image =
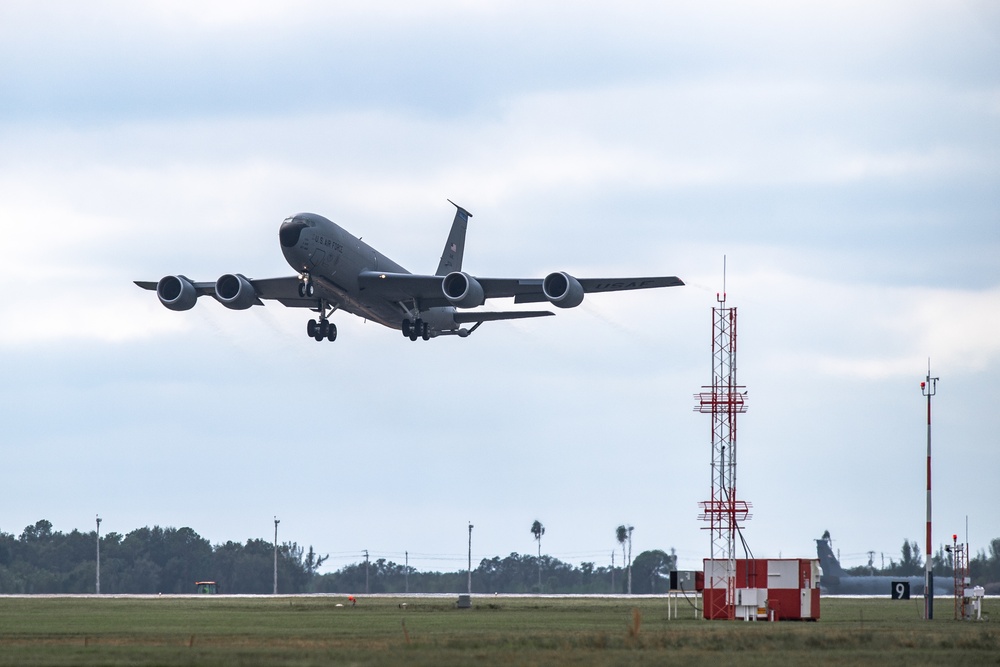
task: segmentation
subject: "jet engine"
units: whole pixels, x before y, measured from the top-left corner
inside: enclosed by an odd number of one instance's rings
[[[258,300],[255,290],[248,280],[240,274],[225,274],[218,279],[215,286],[215,292],[217,300],[229,309],[238,310],[247,309],[256,304]]]
[[[158,281],[156,291],[158,297],[162,305],[171,310],[178,311],[190,310],[196,303],[198,296],[196,289],[189,279],[182,275],[176,276],[165,276]]]
[[[456,271],[446,275],[442,282],[442,291],[451,304],[460,308],[471,308],[480,306],[485,303],[484,291],[480,283],[473,277],[463,272]]]
[[[564,272],[555,272],[548,275],[543,279],[542,288],[544,296],[554,305],[561,308],[572,308],[581,304],[584,298],[584,291],[582,285],[572,276]]]

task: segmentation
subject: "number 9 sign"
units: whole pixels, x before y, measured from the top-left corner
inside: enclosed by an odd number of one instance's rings
[[[910,584],[906,581],[893,581],[891,584],[891,598],[894,600],[910,600]]]

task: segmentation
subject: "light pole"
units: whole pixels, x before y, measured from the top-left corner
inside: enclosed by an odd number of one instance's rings
[[[275,515],[274,520],[275,531],[274,536],[274,567],[273,590],[274,595],[278,595],[278,566],[277,562],[278,554],[278,543],[277,539],[278,525],[280,522]]]
[[[921,383],[922,394],[927,397],[927,441],[926,464],[926,532],[925,555],[926,562],[925,571],[925,620],[933,620],[933,614],[932,529],[931,468],[931,399],[936,393],[936,383],[939,378],[930,376],[930,362],[928,359],[928,371],[925,381]]]
[[[632,593],[632,583],[631,560],[631,552],[632,542],[631,538],[634,527],[632,526],[627,526],[628,536],[628,558],[627,581],[627,591],[630,596]]]
[[[97,514],[96,519],[97,534],[96,541],[96,594],[100,594],[100,525],[102,520]]]
[[[471,595],[471,551],[472,531],[474,526],[469,521],[468,528],[469,533],[468,546],[468,567],[467,590],[468,594]]]

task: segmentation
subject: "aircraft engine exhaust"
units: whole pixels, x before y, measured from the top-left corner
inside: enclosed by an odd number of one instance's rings
[[[176,276],[165,276],[158,281],[156,288],[157,295],[162,305],[173,311],[183,311],[191,309],[197,301],[198,296],[195,288],[191,281],[181,274]]]
[[[545,297],[555,306],[561,308],[572,308],[580,305],[584,298],[584,290],[580,283],[572,276],[564,272],[555,272],[549,274],[543,279],[542,290]]]
[[[225,274],[217,280],[215,287],[215,295],[218,301],[229,309],[238,310],[248,309],[257,302],[256,292],[248,280],[240,274]]]
[[[446,275],[442,282],[442,291],[451,304],[460,308],[473,308],[485,304],[485,294],[482,285],[473,277],[463,272],[456,271]]]

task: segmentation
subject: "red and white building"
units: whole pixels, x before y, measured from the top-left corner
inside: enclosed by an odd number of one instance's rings
[[[728,619],[757,620],[818,620],[820,616],[820,567],[818,559],[705,559],[703,600],[704,618],[709,620]],[[727,600],[732,576],[732,598]],[[726,571],[735,564],[735,573]]]

